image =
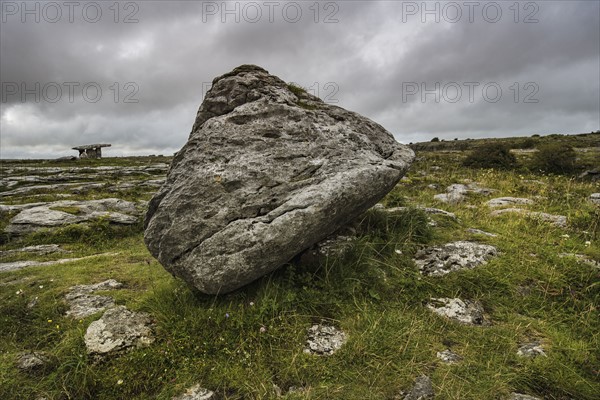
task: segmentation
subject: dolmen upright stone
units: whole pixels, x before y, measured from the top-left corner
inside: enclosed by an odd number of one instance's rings
[[[174,157],[165,182],[150,202],[145,222],[145,242],[150,251],[166,269],[203,293],[216,294],[233,291],[280,267],[301,252],[330,235],[374,205],[394,187],[406,172],[414,158],[413,151],[398,142],[380,125],[356,113],[328,104],[254,65],[243,65],[215,79],[199,110],[187,143]]]

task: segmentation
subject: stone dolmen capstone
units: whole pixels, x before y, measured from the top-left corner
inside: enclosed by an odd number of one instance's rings
[[[104,147],[110,147],[112,144],[93,144],[89,145],[84,145],[71,148],[79,151],[79,158],[101,158],[102,154],[101,149]]]
[[[230,292],[278,268],[306,249],[330,235],[373,206],[395,186],[407,170],[414,157],[413,151],[398,142],[380,125],[356,113],[328,104],[254,65],[243,65],[215,79],[200,108],[187,143],[174,157],[165,183],[150,201],[145,223],[145,242],[150,251],[166,269],[203,293],[214,294]]]

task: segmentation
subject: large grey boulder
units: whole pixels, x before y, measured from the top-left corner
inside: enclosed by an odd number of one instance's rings
[[[204,293],[214,294],[232,291],[276,269],[304,250],[325,238],[374,205],[397,184],[414,159],[413,151],[398,142],[383,127],[360,115],[326,103],[253,65],[243,65],[215,79],[200,108],[187,143],[174,157],[165,183],[150,202],[145,223],[145,242],[150,251],[168,271]]]

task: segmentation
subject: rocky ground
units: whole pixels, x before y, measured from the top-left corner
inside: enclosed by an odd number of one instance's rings
[[[0,399],[237,399],[260,398],[321,399],[595,399],[600,391],[598,351],[600,248],[599,183],[532,173],[465,169],[459,166],[463,153],[421,152],[407,176],[384,200],[344,230],[273,273],[233,293],[221,297],[197,294],[167,273],[146,250],[142,238],[142,221],[149,199],[163,183],[170,159],[159,157],[51,162],[1,161],[0,190]]]

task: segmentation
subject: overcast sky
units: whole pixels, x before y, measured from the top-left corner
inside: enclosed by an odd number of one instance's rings
[[[198,108],[213,78],[241,64],[257,64],[284,80],[302,85],[324,100],[363,114],[386,127],[402,143],[430,140],[434,136],[444,139],[589,132],[600,129],[600,1],[582,1],[488,2],[332,1],[180,2],[166,1],[100,2],[26,2],[1,0],[0,51],[0,76],[2,84],[0,158],[35,158],[74,155],[73,146],[101,142],[114,145],[104,155],[170,154],[180,149],[189,135]]]

